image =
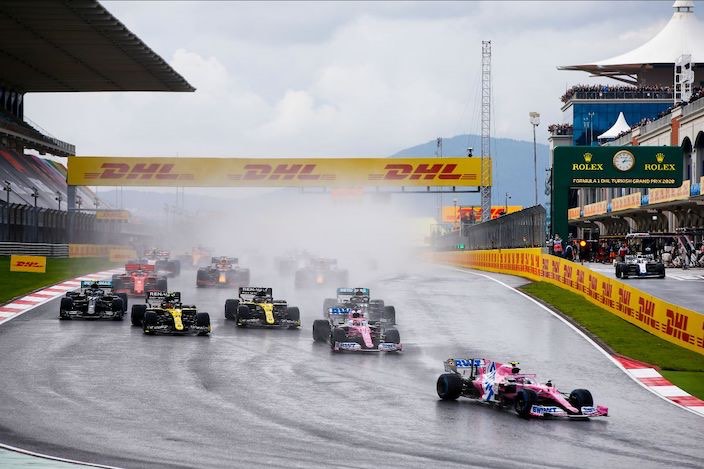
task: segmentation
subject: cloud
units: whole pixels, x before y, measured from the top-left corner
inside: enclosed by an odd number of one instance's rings
[[[547,124],[562,121],[559,98],[568,84],[594,82],[582,73],[556,71],[556,66],[603,59],[637,47],[666,21],[671,11],[669,2],[617,2],[606,5],[602,2],[494,2],[282,3],[174,2],[106,2],[108,8],[198,89],[195,93],[98,93],[29,95],[26,100],[26,114],[59,137],[76,144],[80,154],[227,156],[318,156],[385,155],[435,137],[479,132],[479,101],[481,40],[492,39],[493,134],[498,137],[532,139],[527,112],[540,111],[545,123],[537,137],[544,142]]]

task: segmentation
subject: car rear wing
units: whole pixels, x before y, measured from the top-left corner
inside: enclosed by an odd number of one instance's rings
[[[90,288],[95,284],[97,284],[98,288],[105,289],[112,289],[112,281],[108,280],[101,280],[97,281],[89,280],[82,280],[80,284],[80,289],[86,289]]]
[[[181,292],[149,291],[147,291],[146,296],[146,303],[150,305],[164,301],[169,299],[175,303],[181,303]]]
[[[125,265],[125,271],[128,273],[139,271],[155,271],[155,264],[139,263],[129,263]]]
[[[239,297],[242,299],[248,298],[248,299],[253,297],[261,293],[265,293],[267,296],[272,297],[273,293],[272,287],[239,287]]]
[[[211,257],[211,264],[228,263],[233,265],[238,264],[238,258],[234,257],[229,257],[221,256],[219,257]]]

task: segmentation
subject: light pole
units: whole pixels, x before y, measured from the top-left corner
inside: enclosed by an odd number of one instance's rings
[[[590,112],[588,113],[589,117],[589,121],[590,137],[589,145],[591,146],[593,141],[593,118],[595,114],[595,112]]]
[[[540,114],[537,112],[530,112],[529,114],[530,120],[531,125],[532,123],[533,131],[534,157],[534,193],[535,197],[534,202],[534,206],[538,206],[538,196],[537,173],[537,154],[536,133],[536,129],[540,122]]]
[[[507,191],[505,194],[505,208],[504,215],[507,215],[508,213],[508,200],[512,199],[511,198],[511,196]]]
[[[12,183],[6,180],[5,179],[3,189],[6,193],[6,203],[9,208],[10,193],[12,192],[11,184]]]
[[[76,199],[77,211],[79,211],[80,213],[82,203],[82,199],[81,196],[77,196]]]
[[[34,199],[34,209],[33,213],[34,219],[34,235],[33,240],[34,242],[38,242],[38,217],[37,208],[38,190],[36,187],[32,187],[33,191],[31,195]]]
[[[55,199],[58,203],[58,210],[61,211],[61,203],[63,199],[61,192],[59,192],[57,191]]]

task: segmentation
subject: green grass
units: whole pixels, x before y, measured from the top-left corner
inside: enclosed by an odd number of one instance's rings
[[[67,279],[73,278],[82,275],[112,268],[118,265],[102,258],[47,258],[47,268],[45,273],[9,272],[10,260],[9,256],[0,256],[0,304],[6,303],[13,298],[47,286],[55,284]]]
[[[635,326],[602,308],[596,306],[577,294],[569,292],[546,282],[538,282],[524,285],[521,290],[551,306],[572,319],[617,353],[659,367],[663,375],[674,384],[681,387],[690,393],[704,400],[704,356],[659,338]]]

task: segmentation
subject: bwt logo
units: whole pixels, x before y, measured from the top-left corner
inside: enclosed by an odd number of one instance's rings
[[[187,173],[173,173],[174,164],[149,163],[138,163],[134,164],[122,163],[102,163],[101,168],[102,172],[85,174],[86,179],[103,179],[114,180],[123,179],[132,180],[136,179],[145,180],[193,180],[195,175]]]
[[[233,180],[258,181],[261,180],[301,180],[305,181],[310,180],[333,180],[337,177],[333,174],[325,174],[315,173],[316,164],[279,164],[274,167],[268,164],[245,164],[243,174],[228,174],[228,179]]]
[[[21,267],[34,267],[38,268],[42,266],[41,263],[33,261],[17,261],[14,266]]]
[[[387,171],[383,174],[369,174],[368,180],[433,180],[437,179],[442,180],[477,180],[477,174],[461,173],[456,173],[457,164],[388,164],[383,168]]]

